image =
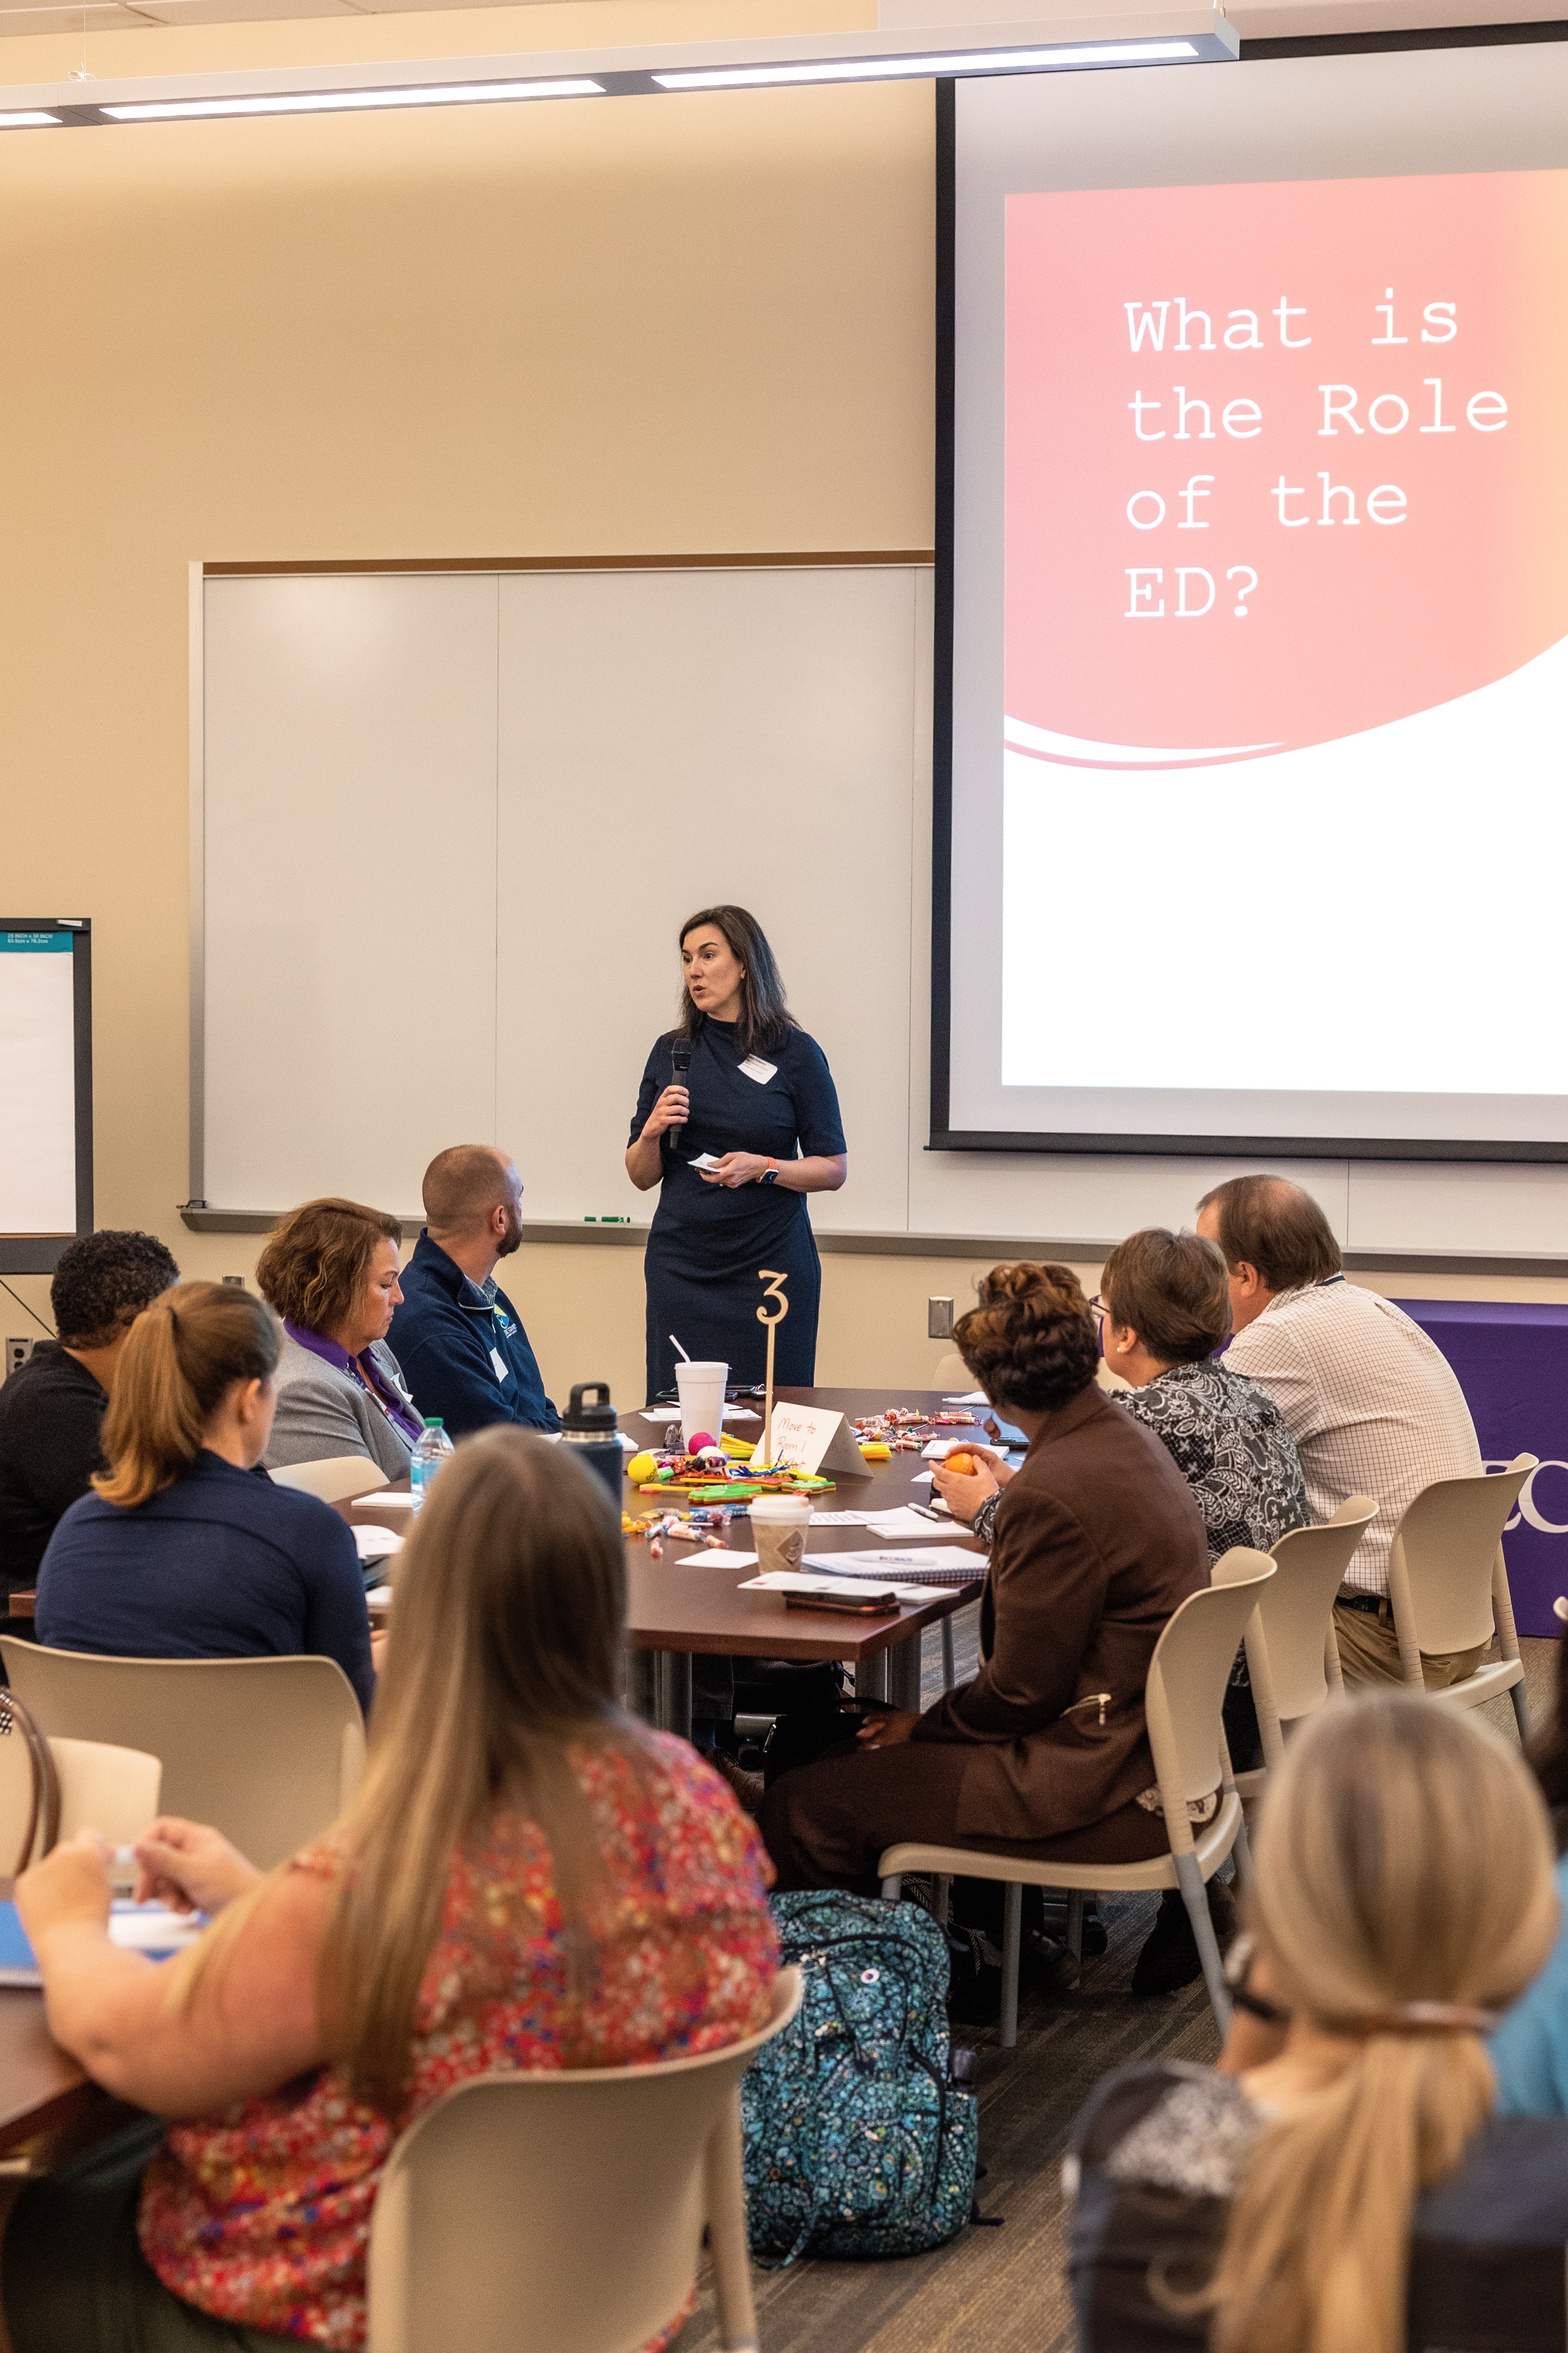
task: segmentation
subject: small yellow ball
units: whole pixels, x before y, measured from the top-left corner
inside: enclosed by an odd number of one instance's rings
[[[645,1451],[635,1456],[628,1463],[626,1476],[636,1485],[654,1479],[658,1472],[658,1465],[653,1454]]]

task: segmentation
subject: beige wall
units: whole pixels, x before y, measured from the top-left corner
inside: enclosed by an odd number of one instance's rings
[[[0,914],[89,913],[95,925],[98,1220],[161,1231],[193,1272],[249,1271],[252,1242],[187,1235],[174,1212],[187,1187],[187,592],[191,560],[928,548],[931,539],[932,96],[929,84],[440,111],[429,115],[179,125],[0,138],[0,447],[7,453],[0,540]],[[109,73],[647,39],[756,29],[744,5],[593,5],[116,35],[91,43],[93,70]],[[640,1384],[641,1309],[637,1253],[541,1251],[521,1287],[555,1384],[612,1366],[623,1395]],[[391,1083],[397,1074],[395,940],[384,974],[365,974],[365,1066]],[[68,71],[79,42],[6,41],[0,69],[13,81]],[[366,842],[366,892],[416,840]],[[853,21],[853,9],[772,6],[774,25]],[[0,1297],[0,1331],[28,1328],[18,1308]],[[47,1285],[15,1283],[42,1309]]]

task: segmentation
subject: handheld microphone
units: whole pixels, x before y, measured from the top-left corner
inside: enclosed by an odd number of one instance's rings
[[[672,1044],[673,1083],[686,1085],[692,1056],[692,1041],[688,1038],[677,1038]],[[684,1134],[684,1124],[668,1131],[672,1154],[679,1151]]]

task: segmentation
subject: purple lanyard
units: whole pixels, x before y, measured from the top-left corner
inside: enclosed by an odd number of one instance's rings
[[[355,1359],[337,1343],[285,1319],[284,1330],[299,1345],[358,1382],[386,1417],[409,1440],[416,1443],[424,1427],[384,1384],[373,1360]]]

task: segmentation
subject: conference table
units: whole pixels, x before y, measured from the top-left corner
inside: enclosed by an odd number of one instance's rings
[[[632,1654],[631,1696],[638,1713],[658,1727],[690,1736],[692,1663],[694,1655],[745,1656],[794,1661],[842,1661],[852,1666],[858,1696],[919,1709],[922,1634],[978,1598],[986,1567],[984,1550],[952,1524],[932,1525],[931,1537],[974,1552],[975,1579],[962,1586],[932,1587],[930,1599],[868,1618],[785,1606],[783,1593],[742,1590],[758,1567],[711,1566],[703,1545],[664,1537],[662,1558],[653,1558],[646,1537],[627,1536],[627,1646]],[[918,1452],[894,1452],[887,1462],[867,1463],[865,1477],[837,1475],[833,1488],[815,1498],[818,1511],[888,1511],[931,1500],[931,1488],[919,1477],[931,1467]],[[950,1408],[940,1392],[912,1389],[778,1388],[777,1398],[843,1412],[847,1422],[898,1406],[929,1415]],[[395,1488],[335,1506],[353,1525],[381,1525],[405,1535],[408,1510],[377,1502]],[[813,1555],[883,1548],[869,1528],[813,1525],[806,1545]],[[669,1426],[633,1410],[619,1416],[620,1428],[640,1451],[661,1443]],[[726,1549],[754,1550],[748,1520],[741,1515],[721,1532]],[[656,1502],[625,1482],[623,1507],[636,1517],[657,1508]],[[729,1420],[726,1430],[743,1439],[762,1438],[761,1402],[756,1421]],[[914,1571],[889,1572],[889,1583],[906,1583]],[[959,1441],[965,1433],[961,1425],[938,1433]]]
[[[932,1530],[942,1545],[963,1544],[975,1553],[975,1577],[964,1586],[932,1588],[930,1599],[865,1618],[785,1607],[782,1594],[740,1590],[756,1567],[710,1567],[702,1546],[666,1537],[662,1559],[651,1558],[646,1537],[626,1537],[633,1697],[640,1714],[664,1729],[690,1734],[692,1656],[700,1653],[808,1661],[840,1660],[852,1665],[858,1694],[915,1709],[921,1704],[921,1637],[978,1597],[986,1567],[984,1552],[954,1526]],[[37,1990],[0,1988],[0,2174],[43,2171],[138,2115],[100,2089],[50,2039]],[[920,1475],[931,1467],[919,1453],[902,1452],[866,1467],[866,1477],[838,1476],[832,1490],[816,1498],[818,1510],[888,1511],[931,1497]],[[780,1398],[844,1411],[848,1421],[900,1405],[929,1414],[944,1409],[942,1394],[920,1389],[797,1389],[777,1390]],[[406,1507],[378,1506],[377,1493],[335,1507],[351,1525],[383,1525],[405,1536],[411,1518]],[[816,1527],[807,1541],[813,1554],[877,1548],[879,1540],[863,1527]],[[634,1411],[621,1416],[621,1426],[640,1449],[653,1445],[667,1427]],[[753,1550],[747,1519],[737,1516],[722,1533],[727,1548]],[[626,1482],[624,1506],[636,1516],[656,1506]],[[9,1605],[15,1618],[31,1617],[33,1596],[18,1593]],[[726,1425],[742,1438],[761,1437],[761,1419]],[[962,1440],[962,1426],[941,1433]]]

